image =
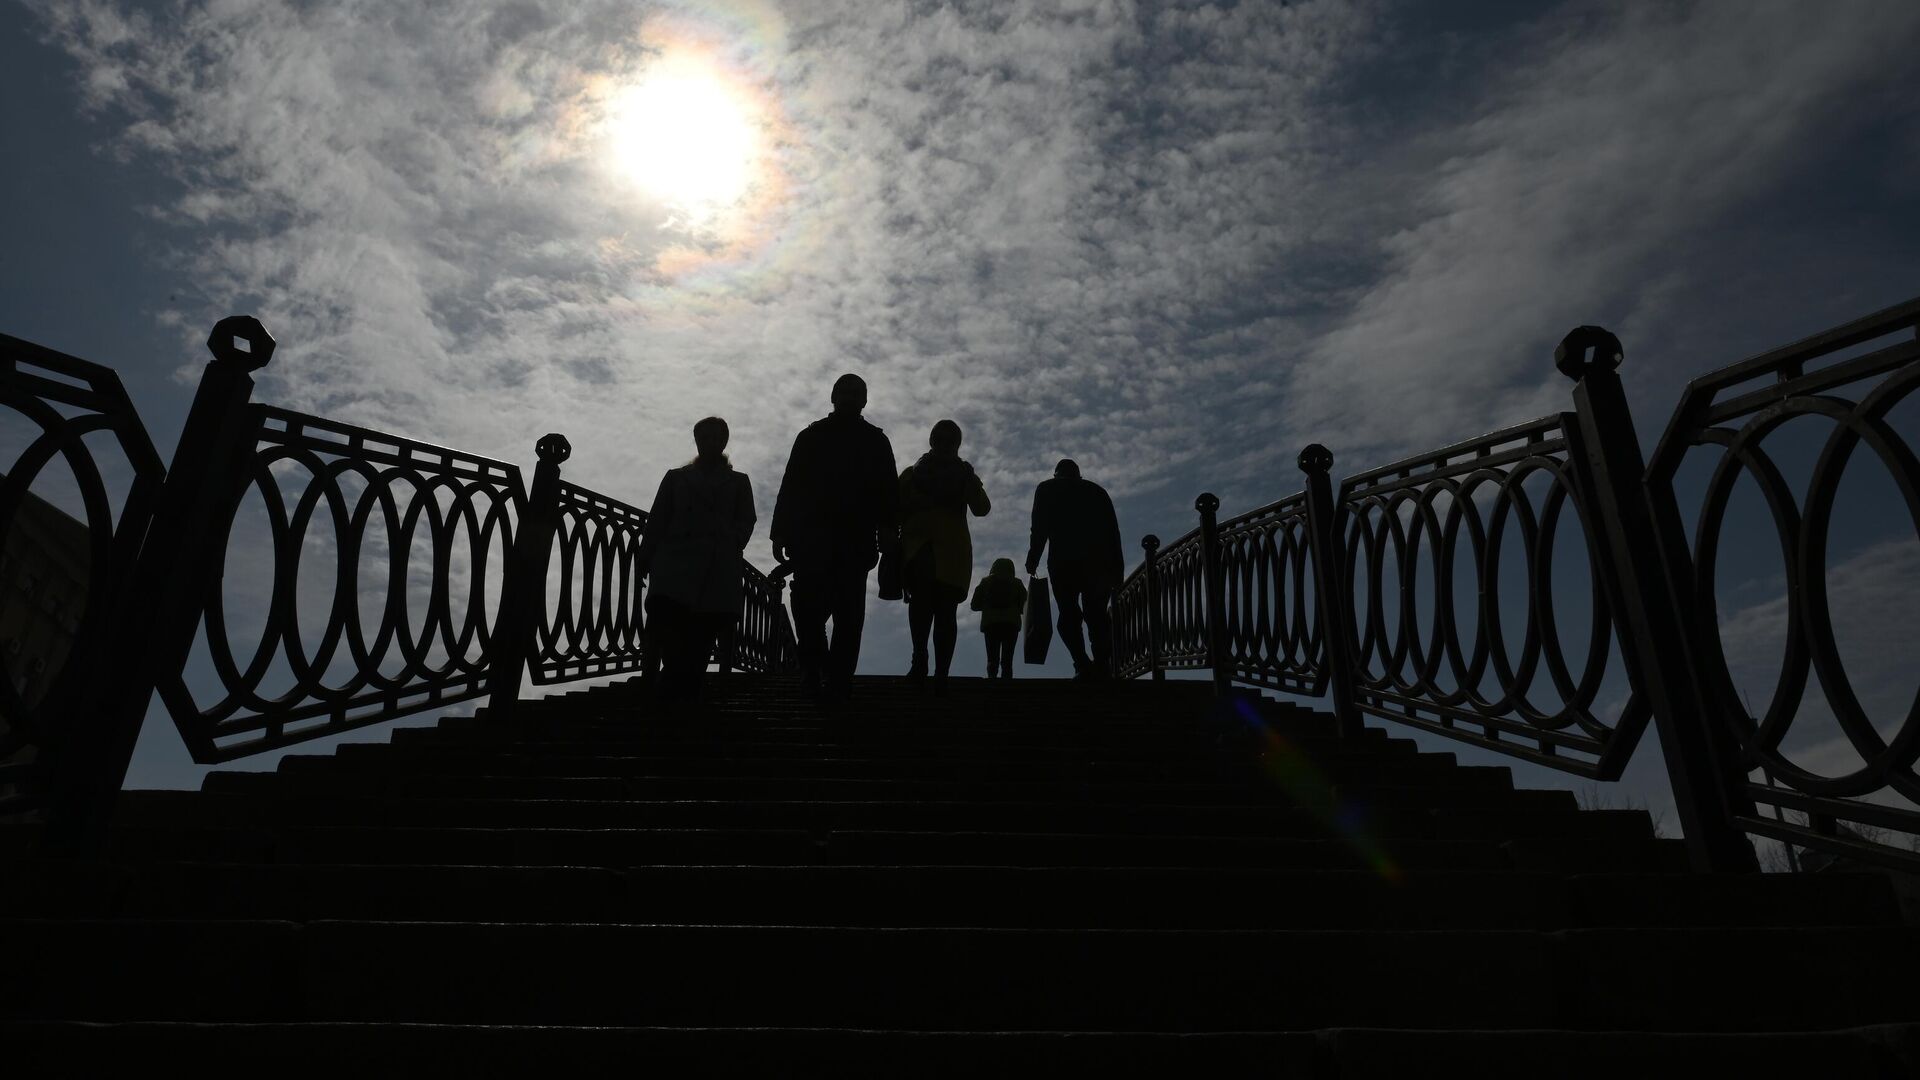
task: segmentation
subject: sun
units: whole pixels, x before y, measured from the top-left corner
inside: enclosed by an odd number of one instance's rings
[[[615,169],[645,191],[681,213],[699,219],[738,203],[749,191],[761,152],[761,138],[753,95],[720,66],[697,54],[659,55],[639,80],[615,94],[608,104],[608,146]]]

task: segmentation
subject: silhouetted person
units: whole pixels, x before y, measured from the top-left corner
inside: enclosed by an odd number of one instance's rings
[[[1029,575],[1036,574],[1043,550],[1051,548],[1047,563],[1061,640],[1074,661],[1077,679],[1097,679],[1105,675],[1112,641],[1108,599],[1123,577],[1124,561],[1117,518],[1110,497],[1102,487],[1081,477],[1076,462],[1064,458],[1057,464],[1054,476],[1038,485],[1034,497],[1031,540],[1026,566]],[[1091,658],[1082,640],[1082,621],[1092,648]]]
[[[928,673],[928,636],[931,629],[934,644],[933,667],[937,687],[944,690],[957,638],[957,608],[972,581],[972,548],[966,514],[984,517],[991,508],[983,486],[971,466],[957,455],[963,434],[955,422],[945,418],[935,425],[929,437],[929,451],[899,475],[900,544],[913,650],[909,679],[923,681]]]
[[[808,426],[796,438],[778,494],[771,531],[774,557],[794,565],[793,610],[804,691],[842,700],[849,694],[864,623],[867,575],[877,562],[881,539],[891,540],[896,524],[897,492],[893,453],[885,434],[860,416],[867,399],[866,383],[851,373],[837,380],[832,391],[833,414]],[[829,619],[835,626],[830,646],[825,628]]]
[[[662,702],[679,702],[698,698],[704,671],[718,641],[742,611],[742,554],[757,520],[748,476],[734,470],[724,452],[729,439],[728,425],[719,417],[707,417],[693,428],[697,456],[691,463],[664,474],[650,511],[637,561],[650,578],[649,633],[662,662],[658,691]]]
[[[992,564],[989,574],[978,583],[972,596],[971,609],[981,613],[980,627],[985,639],[988,678],[1011,678],[1015,652],[1027,598],[1027,590],[1016,575],[1014,562],[1009,558],[999,558]]]

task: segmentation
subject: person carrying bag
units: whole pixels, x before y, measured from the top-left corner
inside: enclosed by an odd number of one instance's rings
[[[1053,617],[1047,579],[1030,576],[1028,586],[1028,600],[1025,616],[1023,655],[1024,662],[1030,665],[1043,664],[1047,657],[1053,631]]]

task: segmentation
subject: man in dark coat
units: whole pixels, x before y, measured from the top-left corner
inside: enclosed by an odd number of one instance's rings
[[[1076,463],[1065,458],[1057,464],[1054,476],[1037,486],[1033,504],[1031,542],[1025,568],[1030,576],[1037,572],[1043,550],[1051,548],[1047,563],[1062,642],[1074,661],[1077,679],[1097,679],[1106,674],[1111,645],[1110,596],[1123,578],[1124,559],[1116,513],[1108,493],[1098,485],[1081,477]],[[1082,639],[1082,621],[1091,645],[1091,658]]]
[[[778,494],[770,534],[775,559],[794,564],[793,613],[804,689],[836,699],[846,698],[857,665],[865,611],[867,576],[878,560],[881,545],[896,537],[897,475],[890,443],[883,431],[860,417],[868,396],[865,382],[851,373],[836,381],[832,393],[833,414],[808,426],[796,438]],[[825,626],[830,619],[835,625],[830,646]]]

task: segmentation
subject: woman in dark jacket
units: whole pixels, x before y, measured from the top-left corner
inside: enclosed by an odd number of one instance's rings
[[[957,606],[965,599],[972,580],[972,553],[967,513],[980,518],[990,511],[990,503],[972,466],[957,456],[963,433],[950,418],[933,426],[927,453],[900,474],[901,553],[914,655],[908,677],[920,682],[928,673],[927,640],[931,631],[934,646],[933,669],[937,689],[944,690],[957,638]]]
[[[637,561],[649,578],[649,646],[658,649],[662,664],[659,687],[660,698],[667,702],[698,698],[703,673],[719,638],[737,620],[742,608],[742,553],[757,520],[748,476],[734,470],[724,452],[730,435],[725,420],[709,416],[693,428],[698,455],[691,463],[665,473],[651,508]]]

